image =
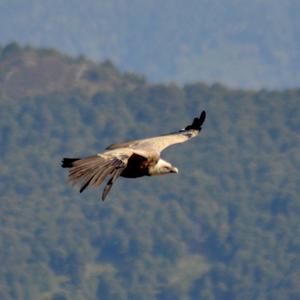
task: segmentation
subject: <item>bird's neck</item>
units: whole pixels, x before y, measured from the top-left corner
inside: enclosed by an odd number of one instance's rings
[[[168,173],[164,167],[166,166],[170,166],[170,163],[162,159],[159,159],[157,163],[149,168],[149,175],[152,176],[163,175]]]

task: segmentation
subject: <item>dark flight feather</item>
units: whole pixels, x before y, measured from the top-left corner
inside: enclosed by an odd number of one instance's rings
[[[184,130],[190,130],[192,129],[200,131],[202,129],[201,127],[205,120],[206,116],[206,112],[204,111],[203,110],[199,118],[194,118],[193,122],[192,124],[187,126]]]
[[[104,201],[113,184],[123,171],[125,168],[126,167],[122,167],[114,171],[113,175],[109,180],[103,191],[102,197],[102,201]]]

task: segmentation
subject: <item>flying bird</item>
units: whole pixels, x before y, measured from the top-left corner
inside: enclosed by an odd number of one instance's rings
[[[149,176],[162,175],[172,173],[178,173],[178,169],[171,164],[160,157],[161,152],[168,147],[174,144],[185,142],[192,138],[196,137],[199,133],[206,116],[203,110],[199,118],[195,117],[192,123],[183,129],[176,132],[164,135],[117,144],[113,144],[106,148],[104,152],[91,156],[83,158],[63,158],[62,163],[62,168],[70,168],[69,173],[69,180],[71,184],[81,183],[80,194],[89,186],[99,187],[108,175],[110,177],[102,193],[102,200],[104,201],[112,186],[119,176],[129,178],[135,178],[145,176]]]

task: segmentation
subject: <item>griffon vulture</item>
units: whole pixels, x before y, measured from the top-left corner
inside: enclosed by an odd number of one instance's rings
[[[102,195],[102,200],[104,201],[113,184],[119,176],[129,178],[135,178],[145,176],[150,176],[167,174],[172,173],[178,173],[178,169],[166,161],[160,158],[160,153],[166,148],[174,144],[185,142],[192,138],[197,136],[201,130],[201,127],[207,114],[203,110],[199,118],[194,118],[192,124],[177,132],[150,138],[142,139],[119,144],[113,144],[106,148],[104,152],[89,157],[81,158],[63,158],[62,163],[62,168],[70,168],[69,173],[69,180],[72,184],[81,183],[80,194],[87,186],[100,186],[107,176],[111,176],[104,189]]]

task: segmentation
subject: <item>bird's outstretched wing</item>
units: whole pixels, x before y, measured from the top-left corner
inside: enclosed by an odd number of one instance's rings
[[[114,182],[120,174],[125,168],[128,160],[128,156],[124,156],[119,158],[115,157],[104,157],[96,155],[94,156],[88,157],[80,159],[76,159],[64,158],[62,162],[62,167],[70,167],[69,176],[69,180],[71,184],[81,183],[80,193],[84,191],[86,187],[91,186],[95,187],[100,186],[107,176],[111,175]],[[104,200],[108,192],[102,194],[102,200]]]
[[[127,166],[128,160],[133,154],[136,155],[144,154],[141,152],[134,152],[128,149],[122,149],[122,151],[108,151],[101,154],[80,159],[78,158],[63,158],[62,163],[62,167],[66,168],[70,168],[69,175],[69,181],[73,184],[81,183],[80,193],[84,191],[86,187],[91,186],[95,187],[100,186],[107,176],[112,176],[107,183],[102,194],[102,200],[106,200],[105,199],[113,184],[121,174]]]
[[[174,144],[181,143],[185,142],[192,138],[197,136],[201,130],[201,127],[205,120],[206,116],[206,112],[203,110],[199,118],[194,118],[193,122],[180,131],[168,134],[150,138],[142,139],[120,144],[114,144],[105,149],[109,150],[127,147],[132,149],[141,150],[153,150],[159,153],[168,147]]]

